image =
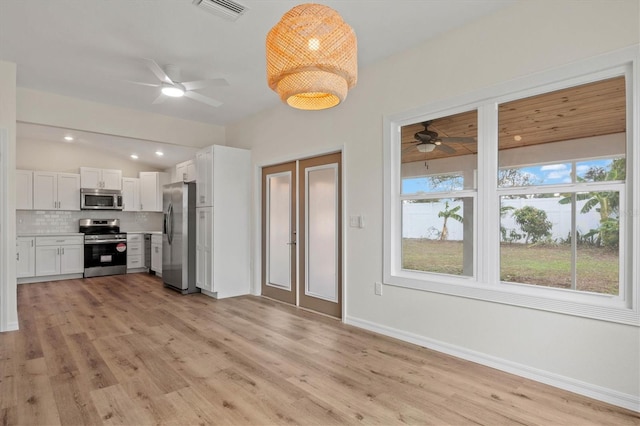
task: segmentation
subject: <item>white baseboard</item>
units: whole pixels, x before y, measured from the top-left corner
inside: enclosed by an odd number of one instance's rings
[[[19,324],[16,320],[16,322],[12,322],[8,323],[5,329],[1,330],[0,331],[1,332],[6,332],[19,330]]]
[[[350,316],[346,316],[344,322],[348,324],[407,342],[463,359],[513,374],[611,404],[635,411],[640,413],[640,398],[633,395],[627,394],[611,389],[584,382],[554,373],[517,363],[482,353],[401,330],[385,326],[369,321]]]

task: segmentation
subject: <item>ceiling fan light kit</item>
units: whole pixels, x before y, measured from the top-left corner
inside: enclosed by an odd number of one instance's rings
[[[171,97],[180,97],[184,96],[185,92],[185,91],[178,82],[172,85],[168,83],[163,83],[162,85],[161,92],[165,95]]]
[[[416,145],[417,150],[422,153],[426,153],[431,152],[436,148],[436,144],[434,143],[420,143]]]
[[[297,6],[288,11],[269,32],[266,39],[267,79],[269,87],[277,93],[283,101],[292,107],[305,110],[319,110],[333,107],[346,100],[347,92],[357,83],[357,44],[355,32],[336,11],[327,6],[309,3]]]

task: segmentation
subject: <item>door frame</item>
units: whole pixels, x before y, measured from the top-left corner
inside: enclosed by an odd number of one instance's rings
[[[342,157],[340,173],[341,173],[341,204],[342,210],[340,216],[343,226],[340,242],[342,248],[340,258],[342,266],[340,273],[342,281],[341,298],[342,304],[340,322],[346,322],[347,291],[346,268],[347,244],[346,237],[347,217],[346,164],[346,149],[341,145],[326,149],[310,151],[303,154],[280,157],[255,164],[254,169],[254,234],[254,264],[252,294],[261,296],[261,284],[263,271],[262,256],[262,195],[262,168],[289,162],[296,162],[296,177],[299,172],[299,161],[329,154],[340,153]],[[299,249],[296,244],[296,262],[300,263]],[[300,198],[296,196],[296,211],[299,211]],[[299,232],[298,214],[296,215],[296,228]],[[299,280],[300,268],[296,268],[296,276]],[[300,300],[296,300],[297,305]]]

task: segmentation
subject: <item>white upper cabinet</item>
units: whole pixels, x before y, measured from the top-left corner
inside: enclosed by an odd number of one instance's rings
[[[33,174],[33,208],[37,210],[67,210],[80,211],[80,175],[67,173],[45,172],[34,171]]]
[[[140,211],[162,212],[162,186],[169,183],[170,178],[168,173],[158,172],[139,172],[140,184]]]
[[[15,178],[16,180],[16,210],[29,210],[33,209],[33,172],[28,170],[16,170]]]
[[[130,178],[126,177],[122,179],[123,211],[140,211],[140,178]]]
[[[195,160],[189,160],[184,162],[176,164],[176,174],[175,181],[178,182],[182,181],[189,182],[196,181],[197,177],[196,172],[196,164]]]
[[[81,167],[80,170],[82,188],[98,189],[122,190],[122,171],[113,169],[103,169],[87,167]]]

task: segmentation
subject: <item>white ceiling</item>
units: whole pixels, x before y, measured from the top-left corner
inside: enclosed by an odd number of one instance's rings
[[[0,60],[17,63],[17,86],[223,126],[278,104],[280,99],[266,84],[265,59],[265,35],[285,12],[303,1],[277,0],[238,0],[249,10],[236,21],[230,21],[204,11],[186,0],[0,0]],[[358,41],[358,63],[361,72],[370,64],[444,32],[463,25],[519,0],[330,0],[320,2],[336,9],[355,30]],[[126,81],[157,83],[156,78],[144,64],[141,58],[152,58],[161,65],[173,64],[181,68],[183,81],[224,77],[230,84],[226,87],[208,87],[197,92],[221,101],[224,105],[215,108],[184,98],[171,98],[160,104],[151,103],[159,96],[159,88],[136,85]]]

